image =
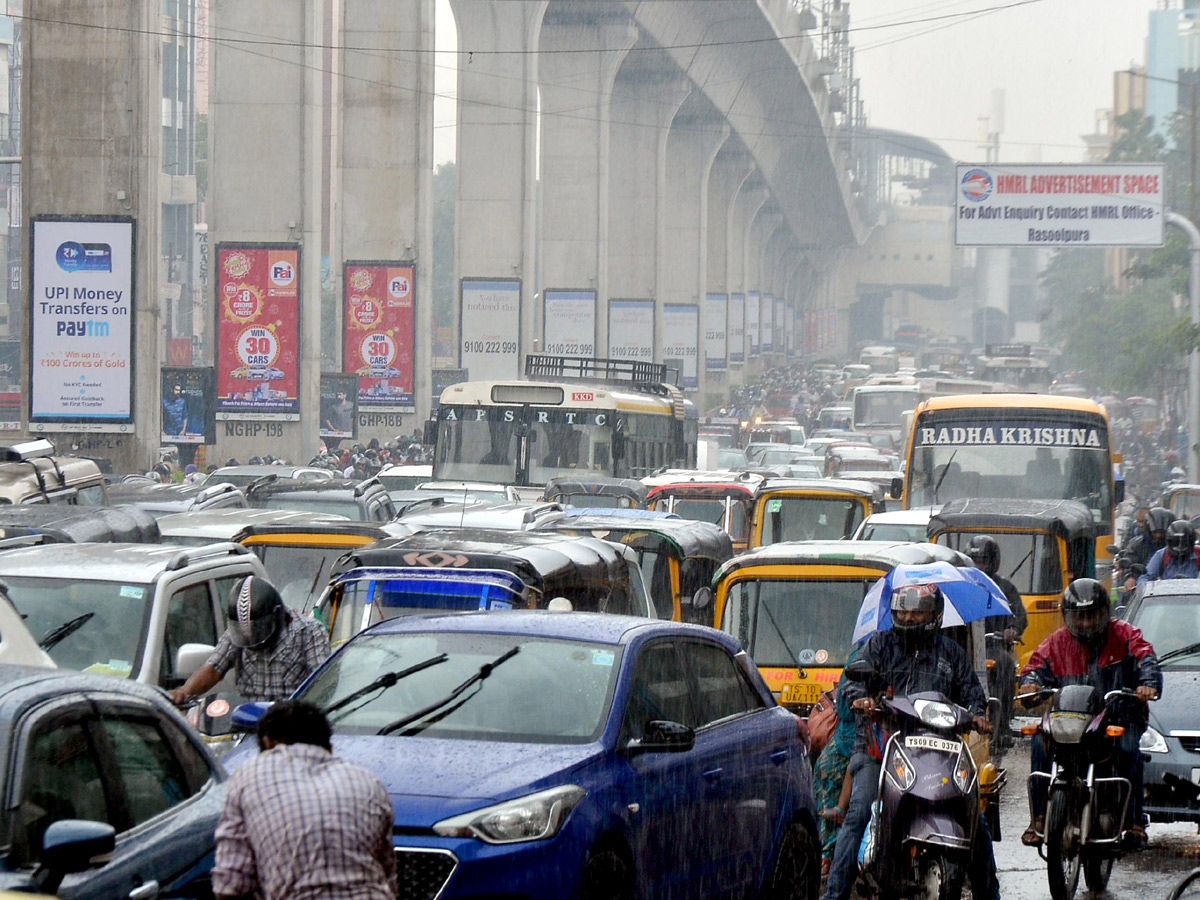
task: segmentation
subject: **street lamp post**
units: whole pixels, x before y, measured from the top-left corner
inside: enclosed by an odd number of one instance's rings
[[[1194,345],[1189,353],[1188,378],[1188,441],[1186,470],[1189,482],[1196,483],[1198,479],[1198,461],[1196,446],[1200,439],[1200,351]],[[1187,235],[1190,248],[1189,307],[1191,324],[1195,330],[1200,324],[1200,231],[1192,221],[1174,212],[1168,211],[1166,215],[1167,224],[1177,227]]]

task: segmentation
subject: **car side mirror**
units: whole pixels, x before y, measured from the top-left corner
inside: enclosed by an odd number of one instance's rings
[[[185,680],[195,673],[201,666],[205,664],[216,648],[211,645],[195,643],[187,643],[180,646],[176,655],[174,670],[175,677]]]
[[[234,709],[230,723],[231,731],[251,732],[257,730],[258,723],[265,714],[272,704],[264,701],[242,703]]]
[[[48,826],[43,836],[41,862],[33,876],[41,891],[48,894],[56,893],[65,875],[86,871],[91,868],[101,866],[112,860],[115,849],[115,829],[110,824],[89,820],[64,819],[54,822]]]
[[[890,497],[893,499],[899,499],[902,497],[904,484],[903,478],[898,476],[891,479],[890,486]]]
[[[702,586],[695,591],[692,597],[691,604],[693,609],[700,610],[708,608],[712,601],[712,591],[710,587],[706,586]]]
[[[631,740],[625,750],[632,754],[651,752],[662,752],[671,753],[686,752],[692,749],[695,743],[695,731],[689,726],[676,722],[664,720],[653,720],[646,724],[643,738]]]

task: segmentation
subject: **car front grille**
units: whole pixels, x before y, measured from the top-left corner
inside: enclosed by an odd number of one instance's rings
[[[441,894],[457,866],[458,860],[449,850],[402,847],[395,850],[398,874],[399,896],[411,900],[436,900]]]
[[[1182,747],[1187,752],[1200,754],[1200,736],[1177,736],[1177,740],[1179,740]]]

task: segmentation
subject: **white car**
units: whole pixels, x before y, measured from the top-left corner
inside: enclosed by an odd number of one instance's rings
[[[920,509],[891,511],[872,514],[866,517],[853,535],[852,540],[862,540],[900,542],[925,542],[927,526],[932,514],[928,507]]]

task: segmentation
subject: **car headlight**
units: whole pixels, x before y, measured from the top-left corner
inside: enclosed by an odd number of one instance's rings
[[[1158,731],[1152,727],[1148,727],[1142,735],[1139,742],[1139,751],[1147,753],[1167,753],[1169,749],[1163,735]]]
[[[955,785],[964,794],[969,793],[973,785],[975,774],[975,765],[967,746],[964,742],[955,764],[953,777]]]
[[[471,837],[493,844],[502,844],[549,839],[558,833],[571,811],[587,793],[576,785],[564,785],[439,821],[433,827],[434,832],[442,836]]]

